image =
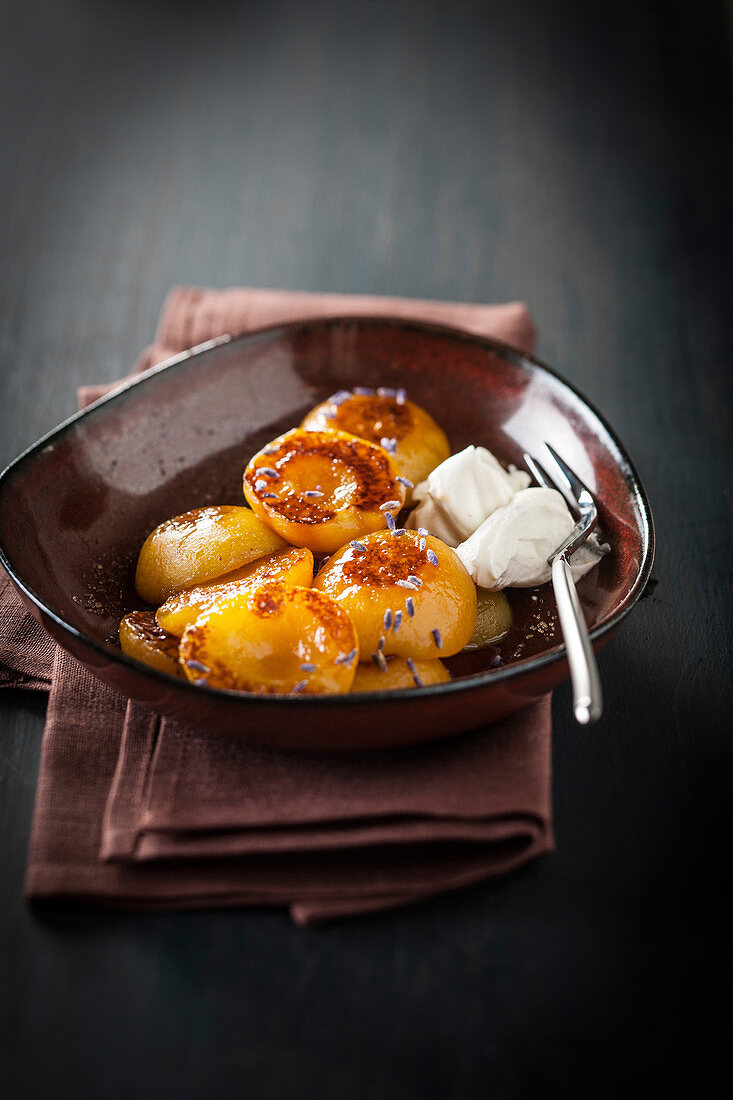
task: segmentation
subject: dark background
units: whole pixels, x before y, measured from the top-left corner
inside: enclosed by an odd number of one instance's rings
[[[12,691],[0,698],[1,1080],[8,1096],[338,1098],[618,1096],[647,1081],[670,1094],[708,1095],[724,1037],[716,993],[728,990],[729,919],[723,908],[731,785],[730,582],[732,305],[730,11],[721,3],[367,2],[361,4],[4,2],[0,25],[0,294],[0,465],[75,408],[75,386],[125,375],[153,331],[165,291],[172,283],[241,284],[489,301],[523,297],[539,323],[541,355],[587,393],[617,428],[647,485],[658,528],[657,584],[599,659],[607,701],[603,722],[587,731],[573,725],[567,686],[553,700],[557,853],[504,879],[400,911],[300,931],[279,911],[237,911],[154,916],[54,907],[31,912],[20,897],[44,712],[42,700]]]

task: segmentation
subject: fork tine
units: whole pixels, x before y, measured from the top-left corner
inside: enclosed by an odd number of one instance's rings
[[[554,484],[542,465],[528,453],[524,452],[523,457],[525,465],[539,486],[547,488],[555,488]]]
[[[578,504],[569,489],[566,481],[551,477],[539,461],[524,451],[524,462],[537,483],[542,487],[560,492],[572,514],[577,518],[579,514]]]
[[[549,452],[564,478],[576,502],[580,499],[581,493],[585,492],[592,500],[592,495],[587,487],[578,476],[565,462],[546,440],[544,444]]]

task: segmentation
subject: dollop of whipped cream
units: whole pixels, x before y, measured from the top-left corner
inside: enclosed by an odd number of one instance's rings
[[[509,503],[518,491],[526,489],[530,482],[530,475],[513,467],[506,470],[488,449],[471,445],[451,456],[432,471],[427,480],[414,487],[413,500],[419,502],[408,519],[408,528],[423,527],[455,549],[471,536],[488,516]]]
[[[511,587],[536,587],[550,580],[552,570],[547,560],[559,547],[574,527],[575,521],[562,494],[554,489],[530,488],[530,474],[514,467],[504,468],[490,451],[483,447],[470,446],[441,463],[414,491],[413,498],[417,504],[406,522],[409,529],[423,528],[453,547],[478,587],[495,590]],[[609,549],[593,533],[569,560],[573,575],[577,579],[594,567]]]
[[[457,547],[456,552],[477,585],[485,589],[498,590],[508,587],[536,587],[550,580],[551,570],[548,560],[569,534],[575,522],[562,495],[554,489],[534,487],[520,489],[509,501],[492,511],[465,541]],[[576,580],[594,567],[609,548],[601,544],[594,533],[568,560]]]

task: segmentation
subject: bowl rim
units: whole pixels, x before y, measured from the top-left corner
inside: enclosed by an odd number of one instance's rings
[[[25,449],[0,472],[0,498],[8,482],[42,449],[66,436],[76,424],[107,404],[124,398],[131,390],[156,375],[224,345],[254,344],[299,330],[354,324],[372,327],[390,327],[430,333],[479,346],[489,352],[497,352],[517,365],[547,374],[563,385],[593,414],[614,445],[616,461],[641,517],[642,553],[637,577],[618,608],[605,620],[588,632],[593,642],[616,630],[642,595],[652,571],[655,554],[655,528],[649,500],[638,473],[616,431],[591,400],[561,374],[531,353],[524,352],[502,341],[453,326],[387,315],[346,314],[274,323],[239,335],[223,334],[170,357],[120,382],[98,399],[68,417]],[[192,684],[184,678],[174,677],[102,644],[80,631],[52,609],[24,582],[0,543],[0,562],[18,589],[48,618],[77,641],[108,660],[112,660],[167,686],[216,698],[237,701],[243,708],[254,703],[297,708],[319,706],[358,706],[367,701],[416,702],[415,688],[322,695],[268,694],[236,691]],[[566,658],[566,645],[561,642],[542,653],[502,666],[421,688],[419,698],[462,694],[477,688],[491,686],[546,667]]]

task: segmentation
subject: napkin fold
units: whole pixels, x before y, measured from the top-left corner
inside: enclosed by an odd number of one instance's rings
[[[0,686],[50,692],[28,859],[26,894],[30,899],[66,898],[142,908],[186,908],[229,905],[286,905],[299,924],[407,903],[499,874],[553,848],[550,790],[550,696],[491,727],[423,747],[356,754],[289,753],[248,747],[212,732],[210,736],[159,716],[117,695],[56,646],[26,610],[4,574],[0,577]],[[481,305],[250,289],[209,290],[174,287],[165,301],[155,341],[140,357],[136,371],[225,332],[237,334],[265,325],[318,316],[379,314],[448,323],[531,351],[535,330],[523,304]],[[88,386],[79,391],[82,405],[100,396],[109,386]]]

